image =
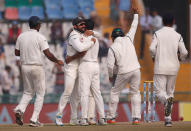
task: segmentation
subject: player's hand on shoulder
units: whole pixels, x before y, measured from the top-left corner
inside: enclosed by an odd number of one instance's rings
[[[95,44],[96,40],[95,38],[91,38],[91,42],[92,40]]]
[[[62,60],[58,60],[57,63],[59,65],[64,66],[64,62]]]
[[[93,31],[87,30],[84,32],[84,36],[88,37],[89,36],[93,35]]]

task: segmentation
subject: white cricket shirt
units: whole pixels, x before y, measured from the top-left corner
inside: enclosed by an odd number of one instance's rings
[[[178,56],[178,50],[180,54],[180,58],[183,59],[187,56],[188,53],[184,45],[183,39],[181,35],[175,31],[172,27],[169,27],[165,26],[159,30],[153,35],[153,39],[149,49],[150,49],[151,56],[155,58],[154,67],[154,74],[174,75],[176,75],[178,71],[180,66]]]
[[[116,74],[123,74],[128,73],[135,70],[140,68],[140,64],[139,64],[135,49],[134,45],[133,43],[135,34],[137,29],[138,21],[138,14],[134,14],[134,19],[131,25],[131,27],[129,31],[126,35],[127,36],[121,37],[117,37],[114,41],[114,42],[109,49],[107,60],[108,69],[109,75],[111,78],[113,75],[114,67],[116,66],[118,70],[117,72],[119,72]]]
[[[29,29],[29,30],[19,35],[19,36],[16,43],[16,49],[20,51],[20,56],[21,64],[26,65],[43,65],[42,56],[42,52],[47,49],[49,48],[49,46],[45,37],[36,30],[32,29]]]

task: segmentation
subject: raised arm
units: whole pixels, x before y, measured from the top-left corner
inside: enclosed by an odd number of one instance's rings
[[[133,7],[132,11],[133,9],[134,16],[133,23],[132,21],[131,27],[129,31],[126,35],[126,36],[130,37],[131,41],[134,41],[134,37],[137,29],[138,23],[138,9],[134,9]]]

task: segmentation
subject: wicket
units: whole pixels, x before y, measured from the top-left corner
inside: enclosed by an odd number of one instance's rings
[[[152,121],[155,121],[155,114],[156,116],[155,107],[155,86],[153,81],[144,81],[144,93],[143,91],[144,97],[144,122],[151,122],[151,115],[153,116],[152,119]],[[146,90],[148,87],[148,109],[146,109],[147,105],[146,102],[147,104],[146,100],[147,102],[146,97],[147,92]],[[152,102],[152,109],[151,106],[151,100]],[[152,86],[152,90],[151,92],[151,88]]]

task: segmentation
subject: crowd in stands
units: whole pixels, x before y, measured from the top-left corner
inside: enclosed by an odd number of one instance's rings
[[[29,29],[27,21],[28,17],[35,14],[35,15],[39,16],[42,20],[40,32],[46,37],[49,43],[51,50],[59,57],[63,60],[66,53],[67,37],[72,28],[72,24],[70,20],[68,22],[67,19],[76,17],[76,15],[81,16],[92,19],[95,23],[95,30],[101,34],[102,34],[101,20],[94,10],[93,4],[94,0],[33,0],[3,0],[0,9],[2,16],[0,23],[0,95],[7,95],[5,94],[16,95],[23,92],[23,83],[20,63],[19,58],[15,57],[14,52],[16,42],[17,38],[21,33],[26,31]],[[58,94],[62,93],[64,89],[64,81],[63,77],[64,73],[62,68],[57,65],[55,65],[44,57],[44,62],[46,70],[47,86],[47,94],[53,93]],[[110,34],[106,33],[101,37],[99,38],[100,44],[100,48],[99,57],[100,62],[106,61],[107,52],[110,45],[111,45]],[[100,66],[101,70],[106,70],[101,75],[101,82],[104,91],[106,88],[104,87],[109,87],[109,80],[104,79],[109,77],[107,77],[107,70],[105,63]],[[66,11],[72,8],[78,4],[78,13],[72,16],[64,16],[64,10]],[[13,18],[12,16],[7,17],[7,10],[15,8],[18,17]],[[59,5],[60,7],[61,15],[59,15],[59,18],[47,13],[52,12],[49,10],[58,10]],[[36,13],[32,12],[33,8],[43,8],[43,13],[42,17]],[[88,5],[91,5],[91,10],[85,10],[90,9]],[[7,83],[5,88],[4,86],[3,83]],[[75,4],[71,4],[71,2],[75,2]],[[28,11],[30,8],[30,14]],[[8,67],[9,71],[6,71]],[[29,14],[23,14],[28,13]],[[7,97],[4,98],[7,99]]]
[[[0,19],[11,20],[20,20],[25,21],[31,16],[35,15],[44,20],[60,19],[65,19],[65,20],[74,18],[74,17],[78,16],[79,13],[81,13],[87,18],[89,17],[91,12],[95,10],[94,7],[94,0],[1,0],[0,3]]]
[[[19,60],[20,59],[15,57],[14,52],[16,40],[20,33],[27,31],[29,29],[28,24],[26,20],[32,15],[36,15],[40,17],[42,21],[40,32],[46,37],[48,41],[50,46],[50,50],[56,54],[59,58],[63,59],[66,55],[66,51],[67,39],[69,32],[71,32],[72,26],[71,19],[77,16],[81,16],[92,19],[95,23],[95,28],[93,29],[103,35],[99,39],[100,45],[99,56],[100,68],[101,72],[100,76],[101,84],[101,88],[102,92],[109,92],[108,88],[110,88],[110,84],[108,79],[108,75],[106,62],[106,58],[109,48],[112,43],[110,36],[107,32],[103,34],[102,30],[102,26],[100,17],[96,13],[94,7],[94,0],[0,0],[0,20],[0,94],[16,94],[23,91],[23,86],[21,68]],[[63,77],[64,73],[61,67],[55,65],[44,57],[44,61],[46,73],[47,89],[47,93],[62,93],[64,89],[64,81]],[[145,34],[149,33],[151,34],[162,27],[162,18],[158,14],[156,10],[153,11],[151,16],[148,9],[146,9],[145,14],[141,16],[140,21],[141,29],[142,33],[142,37],[140,45],[140,60],[145,55],[143,54],[145,42]],[[127,13],[130,7],[130,0],[118,0],[118,4],[115,5],[116,0],[110,0],[111,8],[110,6],[111,11],[110,15],[112,19],[119,22],[123,30],[126,30],[127,21],[131,20],[131,16]],[[126,5],[123,4],[126,2]]]

